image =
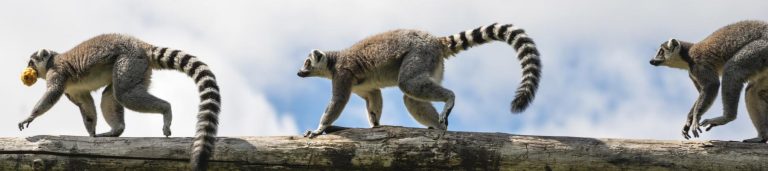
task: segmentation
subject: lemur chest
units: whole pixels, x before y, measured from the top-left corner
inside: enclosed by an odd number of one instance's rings
[[[96,90],[107,85],[111,84],[112,80],[112,66],[97,66],[90,69],[86,72],[80,76],[73,79],[68,80],[66,86],[66,92],[87,92]]]

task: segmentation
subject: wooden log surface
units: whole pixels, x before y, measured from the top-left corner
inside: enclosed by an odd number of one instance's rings
[[[388,126],[369,129],[365,128],[347,129],[310,139],[299,136],[243,137],[220,137],[217,142],[216,151],[210,165],[210,170],[510,170],[768,170],[768,144],[758,144],[718,141],[688,141],[612,139],[515,135],[502,133],[457,132]],[[76,136],[42,136],[0,138],[0,170],[189,170],[187,165],[192,138],[137,137],[99,138]]]

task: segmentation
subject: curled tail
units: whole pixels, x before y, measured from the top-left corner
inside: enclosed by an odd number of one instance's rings
[[[178,50],[166,48],[154,47],[151,51],[151,67],[157,69],[174,69],[186,73],[189,77],[193,78],[198,88],[200,95],[200,101],[197,126],[195,135],[191,157],[191,163],[193,170],[206,170],[209,159],[212,155],[214,148],[218,124],[218,118],[221,103],[219,89],[215,76],[211,71],[207,65],[194,56]]]
[[[464,31],[453,35],[441,38],[443,43],[448,49],[450,56],[474,46],[486,43],[491,40],[503,41],[512,46],[517,52],[517,58],[520,60],[522,69],[522,79],[516,91],[515,97],[511,104],[511,112],[516,113],[524,111],[534,99],[537,88],[539,84],[541,72],[541,64],[538,51],[532,39],[525,33],[523,29],[514,26],[510,24],[500,25],[494,22],[494,24],[477,28],[476,29]]]

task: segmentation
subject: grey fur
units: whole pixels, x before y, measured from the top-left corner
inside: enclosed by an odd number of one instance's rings
[[[47,90],[42,99],[38,102],[30,116],[18,125],[20,130],[28,127],[29,123],[52,107],[63,94],[80,108],[86,128],[90,136],[99,137],[103,136],[110,137],[120,136],[125,128],[123,114],[125,108],[144,113],[157,113],[162,114],[164,119],[163,133],[166,137],[171,135],[170,125],[172,118],[171,107],[169,103],[152,95],[147,92],[150,82],[150,77],[153,69],[174,69],[185,73],[195,79],[199,89],[201,101],[195,140],[193,146],[191,163],[194,170],[207,170],[207,161],[212,154],[218,122],[218,115],[220,111],[220,99],[219,90],[215,77],[205,64],[193,56],[177,50],[157,47],[130,36],[118,34],[103,34],[85,41],[67,52],[59,54],[53,51],[43,49],[33,54],[28,65],[32,67],[39,73],[38,78],[47,80]],[[90,92],[105,86],[101,101],[101,106],[105,119],[112,129],[108,132],[95,134],[96,114],[94,102]]]
[[[726,124],[736,119],[738,101],[744,82],[749,84],[746,97],[748,111],[758,133],[758,137],[745,140],[745,142],[765,142],[768,138],[767,132],[768,128],[768,113],[765,96],[759,96],[760,92],[765,92],[767,84],[763,83],[768,73],[766,69],[768,58],[768,22],[747,20],[731,24],[719,29],[703,40],[697,43],[693,43],[672,39],[662,44],[655,58],[650,61],[652,65],[660,65],[688,70],[690,77],[700,94],[696,102],[689,113],[682,132],[686,139],[690,138],[688,132],[692,127],[695,138],[701,131],[700,127],[706,127],[707,131],[713,127]],[[699,123],[700,118],[710,107],[718,93],[718,88],[722,83],[723,116],[710,119],[706,119]],[[717,77],[722,76],[722,81]]]
[[[443,78],[443,63],[445,59],[471,47],[489,42],[493,40],[506,42],[515,48],[523,69],[523,77],[511,106],[513,113],[521,112],[532,102],[539,83],[541,65],[539,59],[539,54],[534,43],[523,30],[510,25],[504,25],[492,24],[445,37],[437,37],[423,31],[402,29],[390,31],[371,36],[344,50],[323,52],[319,50],[313,50],[298,73],[299,77],[322,77],[331,79],[333,86],[332,97],[326,109],[316,130],[307,132],[304,136],[313,137],[323,133],[339,116],[347,102],[352,92],[366,99],[371,126],[378,126],[382,108],[380,90],[382,88],[396,86],[405,94],[403,98],[407,109],[414,119],[426,127],[446,130],[448,125],[447,119],[454,105],[455,97],[454,93],[440,85]],[[431,104],[434,101],[446,103],[440,115]]]

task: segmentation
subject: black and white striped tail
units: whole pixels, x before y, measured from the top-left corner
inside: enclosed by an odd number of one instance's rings
[[[471,47],[489,42],[491,40],[504,41],[513,47],[517,52],[517,58],[520,60],[522,68],[522,81],[517,89],[515,98],[511,103],[511,112],[516,113],[524,111],[534,99],[536,91],[540,82],[541,68],[540,55],[532,39],[525,33],[523,29],[514,26],[510,24],[500,25],[495,23],[491,25],[481,27],[474,29],[465,31],[449,36],[443,38],[446,45],[452,53],[451,55],[467,49]]]
[[[153,47],[151,54],[151,67],[158,69],[174,69],[184,73],[193,78],[199,90],[200,96],[200,101],[197,126],[193,146],[191,157],[191,162],[193,170],[206,170],[209,159],[212,155],[214,148],[218,124],[218,118],[221,103],[219,89],[215,76],[210,70],[208,66],[193,55],[187,54],[179,50],[157,47]]]

